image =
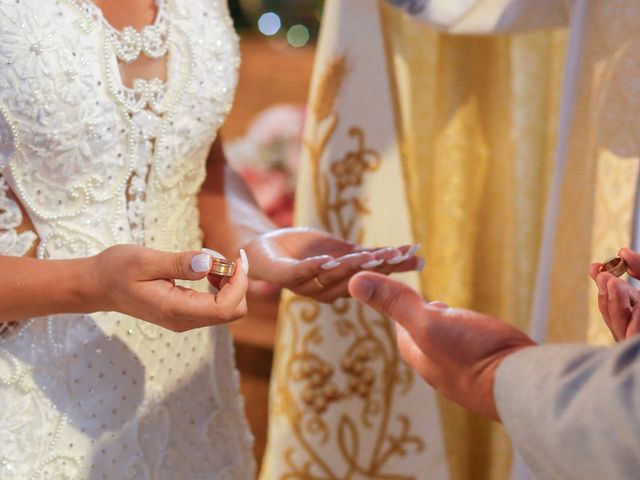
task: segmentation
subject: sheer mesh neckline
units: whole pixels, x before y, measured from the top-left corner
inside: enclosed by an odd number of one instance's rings
[[[83,3],[87,4],[90,8],[94,10],[96,16],[106,28],[116,35],[121,35],[126,28],[133,28],[137,31],[140,32],[146,28],[153,27],[158,27],[163,20],[165,15],[164,8],[165,0],[154,0],[156,7],[156,11],[154,20],[140,29],[136,29],[133,27],[126,27],[121,30],[114,27],[106,17],[103,10],[92,0],[79,0]]]

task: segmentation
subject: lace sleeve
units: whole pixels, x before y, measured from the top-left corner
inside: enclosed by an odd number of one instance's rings
[[[17,153],[19,143],[16,131],[5,108],[0,105],[0,255],[15,256],[24,256],[32,247],[37,237],[34,232],[28,231],[18,233],[16,229],[23,223],[23,215],[19,205],[10,195],[10,188],[5,179],[4,175],[9,163]]]
[[[15,155],[17,147],[17,140],[15,130],[12,125],[9,114],[4,107],[0,104],[0,176],[4,169],[12,157]]]

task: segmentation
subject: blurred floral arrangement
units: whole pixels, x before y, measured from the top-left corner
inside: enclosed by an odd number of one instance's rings
[[[255,118],[245,136],[225,143],[225,151],[230,164],[246,181],[260,206],[278,227],[292,226],[293,222],[293,215],[295,188],[298,165],[302,147],[302,138],[305,116],[305,106],[277,105],[266,110]]]

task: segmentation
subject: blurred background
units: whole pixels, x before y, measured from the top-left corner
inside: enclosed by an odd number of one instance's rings
[[[240,71],[240,79],[233,110],[222,130],[226,153],[230,163],[245,178],[261,206],[278,226],[289,226],[293,222],[294,186],[301,149],[305,115],[305,104],[308,93],[323,2],[319,0],[230,0],[229,4],[236,27],[241,37],[242,63]],[[232,325],[235,341],[238,366],[242,376],[242,388],[246,403],[247,416],[256,437],[255,452],[258,462],[262,458],[266,441],[268,392],[280,292],[270,285],[254,281],[250,288],[248,317]]]

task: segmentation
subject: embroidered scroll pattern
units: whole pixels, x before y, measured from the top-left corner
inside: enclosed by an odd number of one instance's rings
[[[273,415],[286,418],[293,432],[295,445],[284,450],[284,461],[288,468],[282,479],[301,479],[318,480],[364,478],[409,479],[406,475],[391,471],[389,460],[424,450],[425,442],[413,433],[409,417],[394,413],[394,401],[409,390],[413,381],[413,373],[400,359],[391,322],[385,317],[350,300],[340,300],[327,307],[309,299],[289,294],[282,306],[284,328],[288,329],[287,344],[278,354]],[[320,222],[327,231],[350,241],[361,241],[365,233],[358,220],[370,212],[362,198],[362,189],[368,175],[373,173],[380,167],[381,155],[367,145],[366,133],[357,126],[350,126],[347,133],[355,145],[323,168],[322,159],[332,154],[327,147],[340,126],[340,117],[335,107],[347,74],[346,57],[340,57],[329,64],[321,77],[321,85],[311,109],[315,125],[305,142],[312,172],[315,205]]]

